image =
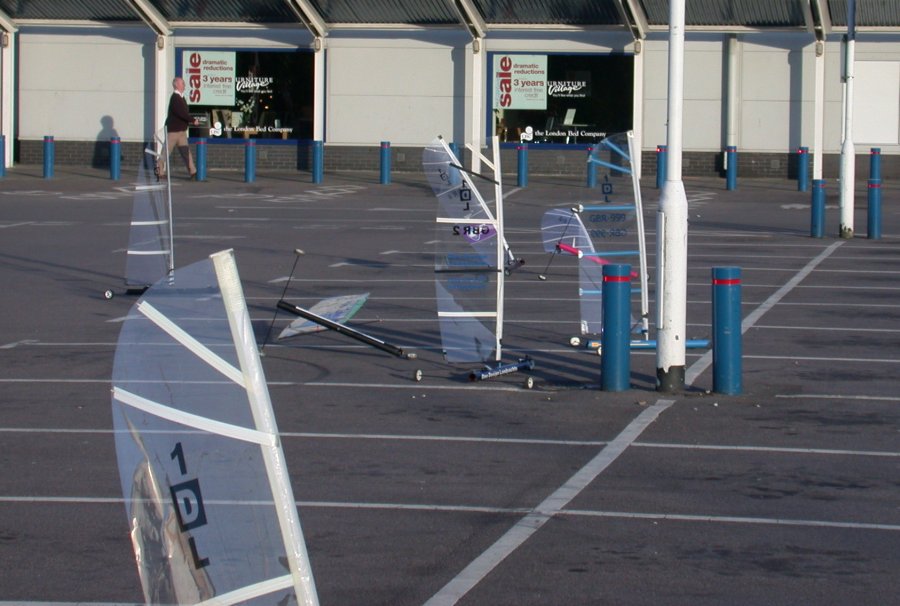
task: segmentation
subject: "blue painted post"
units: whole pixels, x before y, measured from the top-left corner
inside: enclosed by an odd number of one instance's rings
[[[247,139],[245,142],[245,170],[244,181],[248,183],[254,182],[256,177],[255,173],[256,165],[256,147],[255,140],[251,139]]]
[[[112,137],[110,140],[110,178],[115,181],[120,180],[121,172],[121,141],[119,137]]]
[[[602,298],[601,374],[601,389],[605,391],[623,391],[630,388],[630,311],[631,289],[631,266],[627,264],[609,264],[603,266]]]
[[[459,162],[462,167],[463,160],[460,154],[460,149],[458,144],[454,142],[449,143],[449,147],[454,156]],[[462,179],[459,170],[450,170],[450,185],[457,185],[461,183]]]
[[[881,181],[881,148],[871,148],[870,152],[870,171],[869,178]]]
[[[55,151],[54,136],[44,136],[43,141],[43,177],[46,179],[52,179],[54,175]]]
[[[813,179],[812,184],[811,221],[810,236],[816,238],[824,238],[825,213],[825,180],[821,179]]]
[[[526,187],[528,182],[528,144],[521,144],[517,146],[517,158],[518,162],[517,171],[517,187]]]
[[[207,180],[207,169],[208,165],[207,150],[207,138],[198,138],[196,145],[197,157],[197,180],[202,182]]]
[[[798,168],[797,172],[798,186],[798,191],[804,192],[808,191],[809,179],[809,162],[808,147],[801,147],[798,150]]]
[[[6,175],[6,154],[5,139],[5,135],[0,135],[0,178],[5,177]]]
[[[324,154],[324,142],[320,140],[316,140],[312,142],[312,183],[317,184],[323,182]]]
[[[667,145],[658,145],[656,149],[657,155],[656,178],[656,185],[657,189],[661,189],[666,181],[667,175]]]
[[[736,146],[726,146],[726,184],[727,190],[735,190],[737,183],[737,150]]]
[[[390,141],[382,141],[380,151],[380,184],[385,185],[391,183],[391,158]]]
[[[594,165],[590,160],[593,151],[593,147],[588,147],[587,150],[588,155],[587,168],[587,179],[586,183],[587,187],[592,189],[596,187],[597,183],[596,174],[596,169]]]
[[[713,392],[731,395],[741,394],[742,390],[741,275],[740,267],[714,267],[712,271],[713,333]]]
[[[867,231],[867,239],[881,239],[881,179],[868,179],[868,190]]]

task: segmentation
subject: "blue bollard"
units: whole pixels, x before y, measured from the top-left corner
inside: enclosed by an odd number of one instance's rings
[[[740,267],[714,267],[712,271],[713,333],[713,392],[731,395],[741,394],[742,390],[741,275]]]
[[[587,177],[586,186],[591,189],[596,188],[597,183],[596,174],[596,169],[594,165],[590,160],[593,151],[593,147],[588,147],[587,150],[588,154],[587,169]]]
[[[881,148],[871,148],[870,153],[870,170],[869,179],[881,180]]]
[[[667,145],[658,145],[656,149],[657,157],[657,164],[656,185],[657,189],[661,189],[666,181],[667,175]]]
[[[867,215],[867,239],[881,239],[881,179],[868,179],[868,196],[867,200],[868,204]]]
[[[54,175],[55,150],[54,136],[44,136],[43,141],[43,177],[46,179],[51,179]]]
[[[808,184],[809,174],[808,176],[809,162],[808,147],[800,147],[798,150],[798,166],[797,171],[798,187],[798,191],[805,192],[808,190]]]
[[[391,183],[391,158],[390,141],[382,141],[380,151],[380,184],[385,185]]]
[[[312,142],[312,183],[317,184],[323,182],[324,158],[324,142],[320,140],[316,140]]]
[[[462,167],[464,161],[460,155],[460,149],[458,144],[454,142],[449,143],[449,147],[454,156],[459,162]],[[462,181],[461,175],[458,169],[456,170],[450,170],[450,185],[459,185]]]
[[[528,182],[528,144],[520,144],[517,148],[517,158],[518,162],[517,171],[517,187],[526,187]]]
[[[119,137],[112,137],[110,140],[110,178],[115,181],[119,180],[121,176],[121,141]]]
[[[737,150],[736,146],[726,146],[726,184],[727,190],[735,190],[737,182]]]
[[[0,178],[5,177],[6,175],[6,154],[5,139],[5,135],[0,135]]]
[[[197,180],[202,182],[207,180],[207,169],[208,165],[207,150],[207,138],[198,138],[196,143],[197,169]]]
[[[810,236],[816,238],[824,238],[825,213],[825,180],[821,179],[813,179],[812,184],[811,221]]]
[[[601,389],[605,391],[623,391],[630,388],[630,311],[631,289],[631,266],[627,264],[609,264],[603,266],[602,299],[601,371]]]
[[[255,181],[256,177],[255,171],[256,169],[256,147],[255,140],[251,139],[247,139],[245,142],[245,170],[244,181],[248,183]]]

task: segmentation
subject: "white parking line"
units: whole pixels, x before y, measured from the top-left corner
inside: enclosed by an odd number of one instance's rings
[[[497,541],[467,566],[454,578],[426,602],[426,606],[441,606],[454,604],[483,579],[499,564],[558,513],[614,462],[663,411],[673,404],[675,400],[660,400],[640,414],[613,440],[590,461],[566,482],[520,520]]]

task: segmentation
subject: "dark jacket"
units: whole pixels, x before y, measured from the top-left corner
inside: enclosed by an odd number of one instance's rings
[[[167,118],[165,124],[167,128],[168,132],[179,132],[186,131],[188,127],[193,121],[190,115],[187,103],[183,97],[177,93],[173,93],[170,98],[169,102]]]

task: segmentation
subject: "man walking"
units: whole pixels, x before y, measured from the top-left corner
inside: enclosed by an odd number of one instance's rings
[[[165,177],[168,167],[169,155],[174,148],[178,149],[187,167],[191,180],[195,180],[197,172],[194,163],[188,142],[187,132],[188,126],[197,122],[190,115],[187,103],[184,97],[185,83],[182,77],[176,77],[173,81],[174,91],[170,97],[167,116],[165,124],[167,129],[167,153],[161,157],[158,170],[160,178]]]

